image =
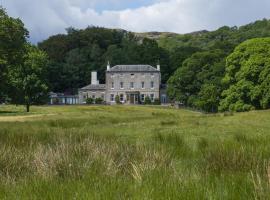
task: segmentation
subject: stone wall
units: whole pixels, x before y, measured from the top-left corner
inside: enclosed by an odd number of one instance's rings
[[[118,95],[123,95],[123,103],[127,103],[127,97],[126,92],[138,92],[141,94],[139,95],[144,95],[144,97],[153,95],[155,97],[152,99],[159,99],[160,85],[161,77],[160,72],[156,71],[157,72],[113,72],[107,71],[106,74],[106,102],[110,104],[114,104],[115,102],[116,101],[112,101],[111,95],[115,96]],[[144,82],[144,87],[142,87],[142,82]],[[131,83],[133,83],[133,88],[131,87]],[[153,86],[152,88],[151,82],[153,82]]]

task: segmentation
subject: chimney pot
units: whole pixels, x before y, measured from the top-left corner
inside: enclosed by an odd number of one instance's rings
[[[107,69],[108,70],[110,70],[110,62],[108,60]]]

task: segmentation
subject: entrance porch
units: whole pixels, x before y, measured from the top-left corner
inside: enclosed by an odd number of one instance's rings
[[[140,102],[140,92],[136,91],[132,92],[126,92],[127,102],[127,104],[139,104]]]

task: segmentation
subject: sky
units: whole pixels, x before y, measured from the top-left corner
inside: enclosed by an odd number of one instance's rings
[[[270,19],[270,0],[0,0],[0,4],[5,8],[10,16],[21,19],[30,33],[30,41],[36,43],[48,38],[50,36],[55,34],[64,33],[66,28],[71,27],[81,29],[91,25],[111,28],[121,28],[130,31],[138,32],[159,31],[166,32],[187,33],[202,30],[214,30],[224,25],[231,26],[237,26],[244,25],[257,20],[265,18]]]

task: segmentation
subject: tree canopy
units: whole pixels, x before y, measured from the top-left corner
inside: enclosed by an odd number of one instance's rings
[[[24,46],[26,42],[28,35],[28,31],[24,27],[23,23],[20,19],[16,19],[9,17],[4,9],[0,6],[0,102],[4,100],[7,90],[7,79],[9,70],[19,65],[23,62],[23,57],[25,50]]]
[[[56,92],[65,92],[76,93],[78,88],[90,83],[91,71],[95,70],[98,71],[99,79],[102,82],[106,81],[104,72],[108,61],[113,65],[120,64],[138,64],[147,63],[155,66],[159,61],[162,66],[163,82],[166,82],[171,74],[169,55],[167,51],[159,47],[156,41],[147,38],[141,39],[136,38],[134,34],[123,30],[114,30],[97,27],[89,27],[83,30],[80,30],[69,28],[66,35],[59,35],[53,36],[46,40],[38,44],[39,48],[45,51],[51,60],[48,66],[47,75],[50,85],[50,89]]]
[[[36,47],[35,46],[27,45],[26,49],[27,53],[24,56],[24,63],[11,70],[9,76],[10,74],[10,92],[9,96],[12,98],[12,102],[18,104],[22,104],[26,105],[27,112],[29,112],[30,105],[37,104],[42,104],[47,103],[47,99],[48,89],[46,82],[45,71],[47,63],[47,55]]]
[[[265,109],[270,107],[270,38],[258,38],[256,39],[252,39],[245,42],[238,46],[235,50],[227,59],[225,76],[223,82],[227,87],[227,89],[223,91],[222,95],[223,99],[220,106],[220,110],[224,110],[243,111],[254,109]]]

